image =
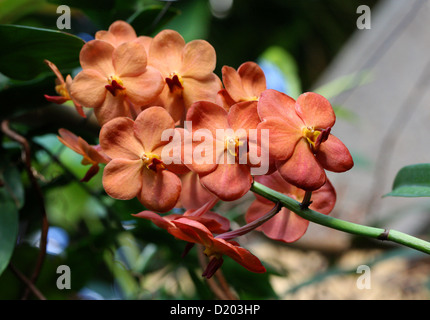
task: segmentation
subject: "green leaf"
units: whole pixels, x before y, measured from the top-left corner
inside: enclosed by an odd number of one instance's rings
[[[45,0],[0,0],[0,24],[8,23],[12,23],[17,20],[41,8],[45,4]]]
[[[19,80],[29,80],[34,78],[44,72],[50,72],[43,59],[50,60],[61,70],[79,67],[79,53],[85,41],[73,35],[63,32],[48,29],[44,29],[17,25],[0,25],[0,40],[3,50],[0,51],[0,72],[11,78]]]
[[[173,8],[169,8],[164,11],[164,7],[155,5],[153,6],[146,7],[140,11],[138,11],[129,18],[128,21],[133,27],[138,35],[151,35],[154,31],[159,30],[163,26],[169,22],[175,17],[180,14],[180,10]]]
[[[0,191],[0,276],[8,265],[11,257],[14,250],[17,237],[18,233],[18,211],[16,206],[13,200],[11,200],[6,191],[2,188]]]
[[[430,164],[425,163],[421,164],[410,165],[402,168],[397,174],[395,178],[391,192],[384,196],[405,197],[430,197]]]

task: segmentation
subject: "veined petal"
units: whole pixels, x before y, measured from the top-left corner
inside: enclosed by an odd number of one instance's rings
[[[81,144],[79,140],[79,137],[74,134],[68,130],[63,128],[60,128],[58,132],[59,132],[60,136],[58,138],[63,144],[72,150],[79,154],[84,155],[85,151]]]
[[[148,209],[158,212],[166,212],[173,209],[179,198],[181,190],[181,181],[177,175],[167,170],[162,170],[155,173],[153,170],[144,168],[142,171],[142,188],[140,193],[138,196],[139,201]]]
[[[154,37],[151,43],[149,50],[149,65],[153,66],[159,70],[163,75],[164,77],[168,77],[172,72],[178,72],[182,64],[182,53],[185,46],[185,41],[181,35],[177,32],[173,30],[163,30]]]
[[[325,184],[319,189],[312,192],[312,196],[311,198],[312,202],[309,208],[318,212],[328,215],[333,209],[335,205],[336,201],[336,192],[328,178]]]
[[[220,79],[216,74],[212,73],[207,76],[207,77],[199,79],[198,80],[193,78],[187,77],[183,77],[183,85],[184,87],[182,96],[186,110],[188,110],[193,103],[199,101],[207,101],[215,103],[217,100],[217,95],[218,91],[222,89],[222,84]]]
[[[222,78],[225,88],[225,89],[231,99],[232,99],[236,102],[242,101],[246,99],[246,94],[244,91],[242,84],[242,80],[238,73],[237,73],[235,69],[229,66],[223,66],[222,69]]]
[[[214,103],[206,101],[198,101],[192,105],[187,114],[187,121],[191,121],[193,133],[195,130],[206,129],[212,133],[212,137],[215,139],[217,129],[224,129],[229,128],[228,121],[228,114],[226,110],[220,106]]]
[[[336,119],[335,114],[332,107],[330,103],[327,99],[320,95],[316,93],[309,92],[300,95],[297,100],[295,108],[297,113],[302,119],[307,126],[312,127],[316,129],[322,129],[331,128],[334,124]]]
[[[242,81],[242,85],[243,89],[247,95],[247,98],[254,97],[252,96],[259,97],[262,92],[266,89],[266,79],[263,71],[256,62],[244,62],[238,69],[238,73]]]
[[[181,205],[188,210],[191,209],[197,209],[201,207],[208,202],[212,200],[216,196],[207,190],[200,182],[199,175],[195,172],[191,171],[187,173],[180,176],[182,183],[182,188],[180,200]]]
[[[131,25],[124,21],[118,20],[111,24],[108,31],[102,30],[95,33],[95,39],[102,40],[109,42],[114,46],[118,46],[125,42],[134,40],[137,36],[135,31]]]
[[[190,77],[196,79],[205,78],[214,71],[216,64],[216,56],[215,49],[207,41],[203,40],[193,40],[186,44],[183,50],[182,66],[179,72],[182,77]]]
[[[282,119],[273,117],[268,117],[258,124],[257,129],[260,130],[268,130],[269,134],[269,145],[264,147],[269,150],[270,158],[277,160],[285,160],[291,157],[298,142],[302,137],[301,131],[295,127],[291,126],[289,122],[283,121]]]
[[[200,181],[208,190],[224,201],[232,201],[240,198],[250,190],[253,181],[248,165],[237,164],[219,164],[215,170],[208,174],[204,175],[200,175]]]
[[[125,76],[121,78],[123,82],[126,89],[127,96],[131,101],[131,102],[137,106],[142,106],[147,104],[156,99],[163,89],[164,85],[163,80],[159,71],[152,67],[147,67],[145,71],[141,74],[137,76],[133,77],[125,77]]]
[[[137,214],[133,214],[133,216],[140,218],[146,219],[151,221],[156,225],[161,228],[167,230],[172,227],[175,227],[175,225],[169,221],[170,220],[165,219],[158,214],[151,211],[143,211]]]
[[[109,121],[119,117],[125,117],[132,118],[132,115],[130,109],[131,108],[130,104],[124,95],[120,95],[114,96],[108,92],[105,99],[100,107],[94,109],[94,113],[101,127]]]
[[[289,123],[293,127],[299,128],[300,131],[304,124],[301,118],[297,114],[295,110],[295,100],[289,96],[285,94],[275,90],[271,89],[267,89],[261,93],[258,103],[258,112],[261,120],[271,117],[279,118],[281,120]]]
[[[164,108],[160,107],[149,107],[141,112],[136,119],[134,123],[134,131],[135,135],[141,142],[144,148],[145,152],[151,152],[160,146],[168,143],[168,140],[162,141],[163,132],[167,132],[168,129],[172,134],[175,125],[174,121],[168,112]]]
[[[117,158],[121,158],[140,161],[140,156],[143,154],[144,150],[142,143],[134,134],[134,121],[126,117],[119,117],[114,119],[113,119],[102,126],[100,133],[100,144],[104,152],[113,159]]]
[[[92,69],[98,71],[102,75],[106,77],[114,74],[114,69],[112,61],[112,55],[114,50],[114,46],[107,42],[100,40],[92,40],[86,43],[85,43],[81,50],[80,55],[80,61],[82,69]]]
[[[117,159],[113,159],[105,166],[103,174],[103,186],[107,194],[113,198],[123,200],[128,200],[137,197],[142,187],[142,160]]]
[[[320,145],[316,157],[323,167],[327,170],[335,172],[344,172],[352,168],[354,164],[352,157],[349,151],[345,145],[336,137],[330,134],[327,140]]]
[[[283,178],[288,182],[302,189],[312,191],[321,187],[326,182],[326,175],[324,170],[316,159],[309,146],[307,141],[304,139],[300,139],[295,148],[293,155],[287,160],[280,160],[276,162],[277,169]]]
[[[243,101],[245,102],[240,102],[232,106],[228,114],[228,119],[229,125],[234,131],[241,129],[246,130],[247,132],[251,129],[257,129],[258,125],[261,121],[258,115],[257,108],[257,101]]]
[[[116,75],[122,79],[124,77],[135,77],[145,72],[147,64],[147,57],[145,47],[140,43],[136,41],[132,41],[130,42],[126,42],[117,47],[113,52],[112,59],[113,65],[115,69]]]
[[[289,243],[296,241],[303,236],[306,231],[310,221],[304,219],[293,212],[285,208],[281,208],[283,209],[272,218],[257,229],[263,232],[267,236],[272,239]],[[250,205],[246,214],[246,221],[249,223],[261,217],[273,207],[273,203],[269,203],[261,202],[257,200]]]
[[[85,107],[90,108],[96,108],[100,107],[103,103],[105,99],[107,91],[105,87],[107,83],[106,78],[96,70],[82,70],[73,80],[70,86],[70,93],[74,101],[76,100],[77,102]]]

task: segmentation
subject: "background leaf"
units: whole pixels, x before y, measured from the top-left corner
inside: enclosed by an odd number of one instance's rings
[[[18,232],[18,211],[16,206],[14,202],[8,195],[4,189],[1,189],[0,192],[0,276],[8,265],[11,257],[14,250]]]
[[[384,196],[409,197],[430,197],[430,164],[417,164],[413,165],[410,165],[402,168],[397,174],[394,181],[392,191]]]
[[[0,50],[0,72],[11,78],[19,80],[29,80],[34,78],[40,74],[49,70],[44,62],[45,58],[54,63],[61,70],[79,67],[79,53],[84,43],[82,39],[70,34],[53,30],[14,25],[0,25],[0,40],[2,47],[8,50]]]

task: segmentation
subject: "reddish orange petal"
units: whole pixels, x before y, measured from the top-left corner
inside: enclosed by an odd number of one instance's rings
[[[306,126],[312,127],[316,129],[322,129],[331,128],[334,124],[336,119],[335,114],[332,107],[330,103],[327,99],[320,95],[316,93],[309,92],[303,94],[298,97],[296,104],[296,109],[297,113],[303,120]]]
[[[173,119],[165,109],[161,107],[151,107],[142,111],[136,119],[135,121],[134,128],[135,135],[142,143],[146,152],[153,152],[157,148],[162,145],[168,144],[169,140],[162,141],[163,133],[173,133],[174,125],[175,125]]]
[[[133,214],[133,216],[140,218],[146,219],[151,221],[156,225],[161,228],[166,230],[169,228],[174,227],[174,223],[173,225],[169,220],[165,219],[159,215],[151,211],[143,211],[137,214]]]
[[[312,192],[311,198],[312,202],[309,208],[316,211],[326,215],[330,213],[333,209],[335,205],[336,201],[336,192],[330,181],[327,179],[325,184],[319,189]]]
[[[282,160],[275,162],[279,172],[285,180],[294,185],[305,190],[313,191],[321,187],[326,182],[326,175],[324,170],[316,159],[309,146],[307,141],[305,139],[301,139],[297,144],[293,154],[288,160]]]
[[[207,41],[203,40],[193,40],[185,45],[183,51],[183,55],[182,68],[177,72],[183,77],[190,77],[196,79],[201,79],[206,77],[214,71],[216,64],[216,54],[214,48]]]
[[[193,131],[203,129],[209,130],[214,138],[216,137],[216,130],[229,128],[228,121],[228,115],[226,110],[218,105],[207,101],[198,101],[192,105],[187,114],[187,121],[191,121]]]
[[[181,190],[181,182],[178,176],[175,174],[166,170],[162,170],[157,172],[145,168],[142,173],[142,188],[140,193],[138,196],[139,201],[148,209],[158,212],[166,212],[173,209],[179,198]]]
[[[103,103],[100,107],[94,109],[94,113],[101,127],[109,121],[119,117],[127,117],[132,118],[132,115],[130,109],[132,107],[124,95],[120,95],[114,96],[108,92],[105,99]]]
[[[248,166],[240,164],[219,164],[213,172],[205,175],[200,175],[200,181],[209,191],[213,193],[222,200],[227,201],[235,200],[240,198],[248,192],[253,181],[252,177],[250,174],[250,170]]]
[[[80,54],[80,61],[82,69],[90,69],[98,71],[101,75],[105,76],[114,75],[114,68],[112,62],[112,55],[115,48],[109,43],[104,41],[98,40],[93,40],[86,43],[82,48]]]
[[[191,171],[187,173],[180,176],[182,183],[182,188],[180,200],[182,207],[186,208],[187,210],[192,209],[197,209],[213,199],[215,195],[208,191],[200,182],[198,174]]]
[[[61,83],[65,83],[64,79],[61,73],[56,65],[50,61],[45,59],[44,61],[52,71],[53,71],[57,78],[60,82]]]
[[[259,227],[258,230],[262,231],[267,236],[272,239],[289,243],[296,241],[303,236],[307,229],[309,222],[301,217],[285,208],[282,208],[281,211],[268,221]],[[273,203],[265,203],[257,200],[252,203],[246,214],[246,221],[249,223],[259,218],[269,211],[273,207]]]
[[[269,150],[270,158],[273,158],[275,160],[285,160],[290,158],[293,153],[297,143],[302,137],[301,131],[296,128],[292,126],[287,122],[279,118],[269,117],[264,120],[258,124],[257,129],[260,130],[268,130],[269,136],[268,146],[264,145],[265,148]]]
[[[345,145],[336,137],[330,134],[328,139],[320,145],[319,149],[316,155],[317,159],[325,169],[330,171],[337,172],[344,172],[352,168],[354,164],[352,157],[349,151]]]
[[[120,117],[114,119],[102,126],[100,133],[100,144],[104,152],[113,159],[117,158],[121,158],[141,161],[140,157],[144,152],[143,146],[140,140],[138,140],[134,134],[134,121],[125,117]]]
[[[60,135],[58,138],[63,144],[77,153],[84,155],[85,151],[82,147],[80,142],[79,141],[79,137],[74,134],[68,130],[61,127],[58,131]]]
[[[266,79],[263,71],[256,62],[244,62],[238,69],[238,73],[242,81],[242,86],[247,98],[255,97],[259,97],[262,92],[266,89]]]
[[[235,69],[229,66],[222,66],[222,78],[226,91],[233,101],[237,102],[245,100],[247,97],[242,85],[242,80],[238,73],[237,73]]]
[[[193,103],[199,101],[207,101],[215,103],[217,100],[217,95],[218,91],[222,89],[222,85],[221,81],[216,74],[212,73],[206,77],[198,80],[188,77],[183,77],[184,86],[183,95],[183,99],[186,110],[188,110]]]
[[[258,124],[261,122],[257,111],[257,101],[243,101],[245,102],[240,102],[232,106],[228,114],[228,119],[229,125],[234,131],[241,129],[246,130],[247,132],[251,129],[257,129]]]
[[[107,194],[113,198],[123,200],[128,200],[137,197],[142,187],[142,160],[117,159],[113,159],[105,166],[103,174],[103,186]]]
[[[75,77],[70,87],[70,93],[74,101],[76,101],[81,105],[90,108],[96,108],[100,107],[103,103],[105,99],[107,91],[105,87],[107,83],[106,78],[104,78],[102,74],[94,70],[83,70]]]
[[[272,89],[269,89],[262,92],[259,99],[258,104],[258,112],[261,120],[271,117],[277,118],[290,124],[290,126],[295,127],[300,129],[305,125],[301,119],[297,114],[295,110],[295,100],[287,95]]]

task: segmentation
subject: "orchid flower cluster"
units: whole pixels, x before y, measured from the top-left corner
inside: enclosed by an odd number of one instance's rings
[[[330,214],[336,202],[336,192],[326,175],[326,171],[343,172],[353,167],[353,159],[344,144],[330,132],[336,120],[335,114],[328,100],[318,94],[310,92],[300,95],[296,100],[281,92],[266,88],[266,77],[256,62],[244,62],[237,70],[228,66],[222,67],[222,80],[215,74],[216,56],[214,48],[205,40],[194,40],[187,43],[177,31],[163,30],[153,37],[138,36],[132,26],[123,21],[116,21],[106,30],[96,32],[95,39],[84,44],[80,53],[81,71],[72,79],[69,74],[65,80],[55,65],[47,60],[48,65],[57,76],[56,96],[45,96],[48,100],[59,104],[72,100],[80,116],[86,117],[84,108],[92,108],[100,126],[99,145],[90,145],[84,140],[66,129],[59,129],[59,140],[68,147],[83,156],[82,164],[91,166],[82,181],[88,181],[103,167],[103,188],[110,197],[121,200],[138,199],[145,210],[132,216],[149,220],[175,237],[188,243],[186,253],[195,244],[201,244],[210,260],[202,276],[210,278],[223,263],[223,256],[228,256],[250,271],[260,273],[266,270],[259,259],[232,239],[254,230],[262,231],[269,238],[284,242],[295,242],[306,232],[309,221],[257,194],[245,214],[246,226],[231,231],[229,220],[212,210],[218,202],[238,200],[250,191],[253,180],[299,201],[304,201],[306,194],[312,193],[312,202],[308,202],[309,207],[324,214]]]

